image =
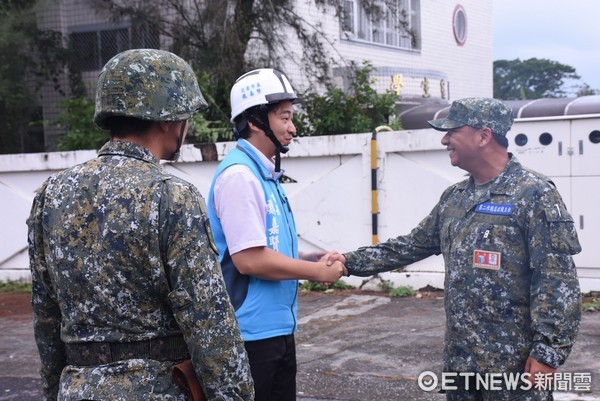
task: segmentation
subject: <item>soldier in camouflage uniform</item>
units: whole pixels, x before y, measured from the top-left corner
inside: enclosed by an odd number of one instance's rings
[[[135,49],[118,54],[107,63],[100,74],[96,99],[95,124],[110,131],[111,140],[101,148],[97,158],[51,176],[36,194],[28,223],[29,254],[33,285],[34,332],[40,356],[44,395],[47,400],[185,400],[185,395],[171,380],[172,365],[190,357],[208,400],[253,400],[253,384],[241,335],[225,287],[202,196],[193,185],[165,172],[159,163],[159,159],[175,159],[187,132],[187,118],[206,105],[191,67],[184,60],[169,52],[150,49]]]
[[[449,149],[451,164],[467,171],[471,177],[448,188],[430,214],[410,233],[374,246],[364,247],[337,257],[345,261],[349,274],[364,276],[399,268],[432,255],[443,254],[446,270],[445,285],[446,332],[445,336],[444,371],[462,373],[458,378],[473,373],[530,373],[534,388],[530,391],[476,391],[472,383],[463,383],[460,390],[447,393],[447,400],[552,400],[551,392],[535,386],[534,374],[552,374],[567,358],[575,341],[580,321],[580,291],[576,270],[571,256],[581,251],[573,221],[553,183],[546,177],[523,167],[507,150],[508,142],[505,136],[513,121],[512,111],[500,101],[484,98],[469,98],[453,102],[447,118],[428,121],[435,130],[447,131],[441,142]],[[518,387],[529,387],[524,381]]]

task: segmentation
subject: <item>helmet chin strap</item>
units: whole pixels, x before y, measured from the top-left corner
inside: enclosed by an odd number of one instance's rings
[[[171,161],[176,161],[180,158],[181,148],[184,136],[184,132],[187,125],[187,120],[186,120],[182,123],[181,127],[176,150],[169,159]]]
[[[275,172],[277,173],[281,171],[280,167],[281,161],[281,153],[285,154],[289,151],[288,147],[281,144],[272,131],[269,125],[263,123],[258,120],[253,116],[248,116],[248,120],[252,122],[256,126],[265,132],[266,135],[271,141],[275,146]]]

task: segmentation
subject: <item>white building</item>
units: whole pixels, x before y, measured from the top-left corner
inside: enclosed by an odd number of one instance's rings
[[[359,64],[364,60],[370,60],[376,68],[377,87],[378,91],[394,90],[401,94],[404,101],[445,100],[473,96],[491,96],[493,92],[492,21],[493,1],[488,0],[444,1],[420,0],[396,0],[407,12],[406,23],[411,35],[399,27],[388,27],[385,20],[371,21],[360,5],[361,0],[344,0],[342,21],[332,14],[324,16],[307,2],[297,1],[297,7],[308,20],[318,20],[324,18],[323,25],[328,27],[329,41],[339,56]],[[288,70],[293,82],[303,82],[303,77],[294,75],[292,65]],[[342,75],[343,67],[337,67],[338,75]]]
[[[367,13],[361,6],[362,0],[339,0],[339,18],[334,7],[330,6],[324,11],[316,6],[314,0],[295,0],[295,8],[299,19],[305,19],[307,26],[318,26],[326,33],[322,40],[329,46],[334,82],[342,87],[348,84],[344,80],[350,61],[360,66],[366,59],[377,69],[373,74],[378,92],[393,90],[402,96],[401,107],[429,101],[434,103],[472,96],[491,96],[493,92],[492,29],[493,0],[436,1],[432,0],[377,0],[373,2],[384,14]],[[168,40],[151,27],[134,25],[130,20],[112,21],[108,13],[101,13],[91,6],[98,0],[42,0],[38,21],[39,28],[60,31],[79,57],[79,63],[88,96],[94,94],[98,73],[106,61],[121,50],[138,47],[168,48]],[[45,129],[46,150],[52,150],[62,129],[53,124],[60,113],[62,95],[55,90],[54,83],[49,82],[42,92],[43,119],[48,123]],[[287,64],[285,71],[293,85],[301,91],[307,88],[309,79],[295,61]],[[283,44],[301,55],[300,43],[289,35],[290,42]],[[68,95],[68,78],[66,74],[58,82]],[[173,10],[163,10],[167,16]]]

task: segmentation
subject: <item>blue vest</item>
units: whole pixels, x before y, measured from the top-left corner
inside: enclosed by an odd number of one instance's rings
[[[208,198],[208,211],[215,242],[217,246],[224,278],[244,340],[251,341],[292,334],[296,331],[298,280],[264,280],[253,276],[241,275],[234,265],[228,250],[221,223],[214,211],[214,185],[217,177],[227,168],[238,163],[248,167],[261,183],[267,206],[266,230],[267,246],[289,257],[298,258],[298,240],[295,224],[290,206],[282,186],[271,174],[246,140],[239,140],[236,148],[230,151],[218,167],[212,182]]]

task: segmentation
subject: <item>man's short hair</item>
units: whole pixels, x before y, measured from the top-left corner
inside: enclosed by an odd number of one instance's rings
[[[110,132],[111,137],[119,137],[133,133],[144,133],[148,131],[152,125],[153,121],[131,117],[121,116],[109,116],[104,119],[104,125]]]

